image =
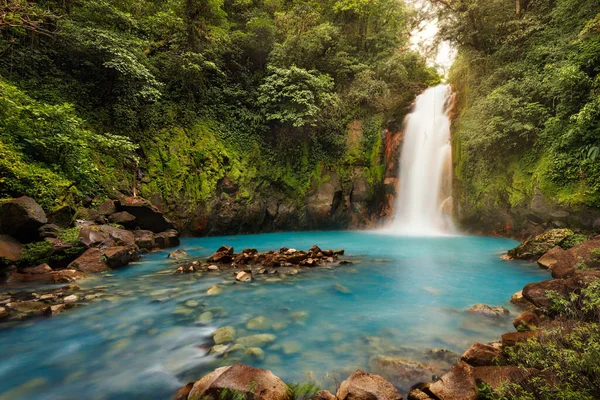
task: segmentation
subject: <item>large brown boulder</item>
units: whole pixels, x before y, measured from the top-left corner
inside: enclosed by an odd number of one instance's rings
[[[188,396],[188,400],[212,399],[217,400],[223,391],[235,392],[244,394],[248,400],[282,400],[288,398],[288,387],[284,382],[270,371],[258,368],[254,368],[241,364],[236,364],[231,366],[219,368],[205,376],[194,384]]]
[[[112,214],[108,217],[109,222],[115,224],[121,225],[127,229],[134,229],[136,226],[136,217],[125,211]]]
[[[336,396],[338,400],[402,400],[402,396],[393,385],[382,377],[378,375],[368,373],[358,370],[347,379],[341,383]]]
[[[465,351],[461,357],[461,360],[467,363],[472,366],[490,366],[502,361],[504,358],[500,349],[496,347],[489,345],[476,342],[469,348]]]
[[[67,228],[71,226],[74,221],[75,211],[72,207],[68,206],[63,206],[51,212],[47,213],[48,223],[54,224],[59,226],[63,228]]]
[[[150,231],[146,230],[134,230],[135,243],[140,249],[151,250],[155,247],[155,242],[154,233]]]
[[[573,235],[573,231],[566,229],[550,229],[542,234],[527,240],[515,248],[508,251],[508,256],[514,259],[518,259],[534,261],[537,260],[553,248],[560,245],[565,239]]]
[[[79,242],[87,247],[99,247],[104,248],[116,246],[121,246],[136,247],[136,239],[134,233],[126,230],[107,225],[93,225],[82,227],[79,233]]]
[[[132,247],[120,246],[115,247],[111,247],[104,250],[103,253],[105,260],[107,264],[110,268],[117,268],[128,265],[129,263],[138,259],[137,253],[137,249]]]
[[[118,201],[117,206],[118,211],[125,211],[132,215],[136,218],[136,224],[140,229],[149,230],[155,233],[159,233],[174,228],[173,224],[154,206],[149,202],[141,198],[123,197]]]
[[[566,296],[570,290],[566,280],[560,279],[553,279],[529,284],[524,287],[523,292],[523,296],[537,307],[549,310],[552,304],[552,300],[548,292],[556,292],[562,296]]]
[[[14,262],[20,259],[23,248],[23,245],[18,241],[12,237],[7,235],[0,235],[0,268],[3,262],[7,264],[11,262]]]
[[[438,381],[429,386],[429,391],[440,400],[477,400],[477,389],[474,371],[474,368],[462,361],[460,361],[452,367],[452,369],[441,377]]]
[[[97,248],[91,248],[86,251],[79,257],[69,265],[69,268],[81,271],[87,273],[94,273],[105,272],[111,270],[102,251]]]
[[[0,232],[11,236],[22,242],[27,243],[38,240],[38,229],[48,222],[46,215],[40,205],[33,199],[26,196],[13,199],[0,204]]]
[[[155,247],[162,249],[169,248],[179,246],[180,242],[179,238],[179,234],[175,229],[171,229],[164,232],[159,233],[154,235]]]

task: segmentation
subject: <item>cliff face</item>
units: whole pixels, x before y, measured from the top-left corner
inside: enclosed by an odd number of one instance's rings
[[[315,165],[306,185],[298,184],[294,191],[264,177],[247,178],[250,170],[222,167],[222,175],[204,199],[195,199],[190,191],[184,185],[177,195],[158,189],[163,187],[164,174],[154,179],[150,173],[144,174],[139,185],[139,192],[168,215],[182,233],[189,236],[243,234],[282,231],[350,229],[374,228],[382,225],[392,212],[398,176],[398,163],[403,136],[401,131],[381,130],[369,151],[370,159],[366,160],[352,156],[364,140],[365,135],[362,122],[357,120],[349,124],[346,138],[349,156],[342,162],[331,165]],[[186,178],[191,181],[201,180],[194,175],[206,176],[205,170],[193,172]],[[154,166],[149,171],[165,169]]]

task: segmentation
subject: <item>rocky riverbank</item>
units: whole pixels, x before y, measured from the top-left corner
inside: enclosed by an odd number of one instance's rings
[[[74,210],[67,206],[47,214],[31,197],[20,197],[0,203],[0,283],[9,288],[34,287],[27,291],[12,290],[3,295],[0,304],[0,321],[19,321],[40,316],[51,316],[83,302],[90,297],[90,293],[71,294],[77,286],[69,285],[59,289],[50,285],[74,282],[96,274],[123,267],[138,259],[142,254],[179,245],[179,233],[173,229],[173,224],[157,209],[144,199],[124,197],[117,201],[108,200],[91,207]]]
[[[445,369],[428,369],[427,364],[401,360],[383,356],[369,364],[373,373],[357,371],[339,385],[336,393],[314,390],[299,397],[293,390],[299,386],[289,387],[271,372],[238,364],[219,368],[196,382],[192,382],[178,392],[176,399],[225,398],[285,399],[302,398],[338,400],[349,399],[402,399],[401,389],[405,391],[409,400],[467,400],[501,398],[514,398],[532,388],[546,388],[551,398],[561,390],[565,373],[560,351],[571,340],[569,336],[582,324],[587,329],[588,320],[582,318],[580,313],[563,313],[556,309],[557,302],[577,298],[573,304],[589,304],[590,291],[596,293],[600,280],[600,236],[590,239],[577,236],[570,230],[562,229],[548,231],[525,242],[509,252],[507,257],[536,261],[540,267],[550,269],[553,279],[527,285],[512,297],[511,302],[523,312],[512,321],[516,331],[504,333],[499,341],[490,343],[475,343],[459,356],[441,349],[437,352],[450,362]],[[231,349],[235,351],[240,345],[230,327],[224,327],[214,333],[214,355],[225,354]],[[467,310],[491,322],[508,314],[506,308],[476,305]],[[581,372],[581,386],[573,388],[583,399],[594,398],[588,395],[596,390],[584,377],[586,372]],[[409,389],[396,387],[389,381],[399,376],[406,378],[410,373],[412,381],[425,380]],[[558,352],[550,362],[545,363],[535,346],[550,347]],[[584,363],[590,356],[587,345],[579,348],[575,356]],[[598,313],[597,303],[591,310],[592,317]],[[587,333],[582,340],[596,340]],[[574,350],[570,348],[564,351],[570,355]],[[426,383],[433,376],[435,380]],[[571,375],[578,371],[568,371]]]

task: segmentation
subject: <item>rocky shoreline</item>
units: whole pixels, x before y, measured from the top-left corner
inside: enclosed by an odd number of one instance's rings
[[[65,310],[85,303],[92,295],[80,290],[73,282],[126,266],[140,258],[143,254],[179,245],[179,233],[173,228],[173,224],[157,209],[145,200],[140,198],[122,197],[118,200],[107,200],[94,207],[82,207],[77,210],[65,207],[48,214],[31,198],[25,196],[0,203],[0,284],[15,290],[0,295],[0,323],[12,323],[42,316],[54,316]],[[57,289],[55,284],[69,284]],[[33,287],[33,289],[19,290],[24,287]]]
[[[526,241],[508,253],[507,259],[523,259],[537,262],[540,267],[548,269],[552,272],[552,279],[526,285],[523,290],[512,296],[511,301],[524,312],[512,321],[517,332],[507,332],[501,336],[501,341],[489,343],[475,343],[460,356],[459,360],[450,367],[448,371],[432,382],[424,382],[413,386],[407,396],[407,400],[475,400],[483,396],[513,385],[527,385],[530,381],[547,382],[551,386],[556,378],[552,370],[514,365],[509,356],[513,348],[527,342],[540,340],[549,332],[566,322],[554,312],[552,300],[553,292],[564,295],[579,294],[592,283],[600,281],[600,236],[587,240],[573,240],[574,232],[564,229],[555,229]],[[219,368],[198,381],[189,383],[176,394],[176,400],[194,400],[204,398],[247,398],[277,400],[299,398],[289,387],[269,371],[240,364]],[[382,376],[358,370],[340,385],[335,395],[328,391],[319,391],[300,398],[336,400],[357,399],[400,400],[404,397],[393,385]],[[466,311],[489,317],[503,315],[508,311],[502,307],[477,305]],[[216,331],[218,338],[226,333]]]

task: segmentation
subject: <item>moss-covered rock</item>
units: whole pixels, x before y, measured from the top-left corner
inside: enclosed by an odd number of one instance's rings
[[[573,231],[569,229],[550,229],[542,234],[527,240],[515,248],[508,251],[508,256],[514,259],[518,259],[534,261],[540,258],[546,253],[556,246],[560,246],[566,239],[574,235]]]

